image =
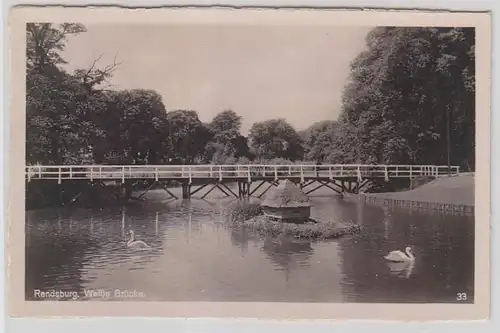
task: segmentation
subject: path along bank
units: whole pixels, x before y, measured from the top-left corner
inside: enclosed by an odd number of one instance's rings
[[[358,199],[370,204],[375,204],[389,206],[395,206],[418,209],[426,209],[457,213],[474,214],[475,194],[474,177],[474,173],[462,173],[464,174],[441,177],[413,189],[399,192],[377,193],[365,193],[358,196]]]

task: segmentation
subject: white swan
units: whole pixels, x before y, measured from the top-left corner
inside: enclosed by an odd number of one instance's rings
[[[404,252],[398,250],[390,252],[389,254],[384,257],[386,260],[394,262],[408,262],[416,260],[412,253],[410,247],[406,247],[405,250],[406,253],[402,253]]]
[[[391,274],[397,277],[409,279],[411,276],[415,265],[415,261],[395,262],[389,261],[387,264],[389,268]]]
[[[150,246],[144,242],[139,240],[135,240],[135,234],[133,230],[129,230],[130,238],[127,243],[127,247],[138,248],[150,248]]]

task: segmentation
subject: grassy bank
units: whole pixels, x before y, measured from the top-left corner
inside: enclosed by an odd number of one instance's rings
[[[398,206],[424,208],[443,210],[471,212],[474,208],[475,191],[474,182],[474,173],[464,174],[439,178],[411,190],[398,192],[382,193],[366,193],[363,195],[368,203],[378,203],[393,204]]]

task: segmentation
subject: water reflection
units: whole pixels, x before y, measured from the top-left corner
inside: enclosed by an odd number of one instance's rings
[[[279,269],[284,271],[285,275],[285,279],[288,283],[290,273],[295,269],[299,267],[306,267],[309,265],[308,261],[313,253],[313,249],[310,242],[293,240],[285,237],[280,237],[276,238],[270,237],[266,237],[262,246],[262,250],[270,261],[274,263]]]
[[[364,214],[366,210],[365,207],[365,202],[361,200],[359,200],[356,204],[356,220],[355,218],[356,223],[362,226],[364,223],[363,224],[364,218]]]
[[[94,220],[93,216],[90,217],[89,228],[90,236],[93,237],[94,235]]]
[[[313,197],[312,217],[322,221],[353,220],[363,225],[361,234],[336,240],[310,243],[284,238],[265,237],[248,231],[229,227],[225,213],[232,199],[204,200],[174,200],[165,205],[161,195],[152,191],[160,199],[146,204],[107,209],[47,210],[27,212],[26,220],[26,297],[33,300],[33,290],[57,288],[80,291],[89,288],[116,288],[145,291],[148,300],[167,301],[275,301],[302,302],[454,302],[457,292],[467,292],[469,302],[474,300],[474,220],[470,217],[445,215],[375,207],[362,203],[353,203],[330,197]],[[382,257],[392,250],[403,249],[411,245],[416,258],[413,264],[388,263]],[[126,247],[128,230],[134,230],[138,238],[152,246],[152,252],[136,251]]]
[[[82,292],[87,282],[100,276],[108,276],[120,266],[128,266],[129,270],[139,269],[153,261],[155,257],[161,255],[161,239],[152,237],[146,233],[140,233],[148,243],[152,244],[153,250],[146,253],[139,253],[133,249],[127,248],[125,236],[126,228],[142,230],[147,227],[147,223],[139,224],[134,223],[134,213],[122,210],[117,217],[113,212],[103,210],[90,212],[83,210],[70,211],[66,210],[54,211],[27,212],[26,253],[26,266],[29,271],[26,275],[25,291],[27,299],[33,299],[35,289],[45,290],[58,289]],[[131,221],[126,221],[127,215]],[[118,219],[122,223],[115,223]],[[51,222],[56,220],[55,224]]]
[[[415,262],[413,261],[408,261],[404,262],[388,262],[387,264],[392,275],[396,276],[396,277],[409,279],[413,271],[414,265],[415,267]]]
[[[382,206],[383,216],[384,234],[384,239],[387,241],[389,239],[390,221],[391,216],[390,212],[390,208],[386,206],[384,206],[383,208]]]
[[[81,291],[83,282],[82,275],[82,271],[85,264],[85,249],[98,246],[94,240],[73,234],[73,229],[71,219],[67,225],[63,224],[63,216],[58,212],[55,214],[48,214],[48,218],[52,220],[56,220],[55,229],[53,224],[46,221],[40,221],[34,222],[27,213],[26,236],[26,244],[25,261],[28,272],[26,275],[25,284],[26,296],[33,296],[35,289],[64,288],[71,288],[72,290]],[[65,228],[72,237],[59,237]],[[79,230],[85,231],[83,227]]]
[[[428,215],[423,213],[413,212],[411,216],[404,210],[390,210],[384,209],[378,211],[372,210],[372,223],[364,229],[362,233],[349,241],[340,241],[340,249],[343,259],[343,279],[344,293],[350,301],[365,302],[383,301],[388,302],[406,302],[411,299],[415,302],[453,302],[456,296],[454,289],[467,290],[468,295],[473,295],[473,246],[473,222],[463,216],[452,219],[444,215]],[[382,257],[392,250],[405,248],[411,246],[415,254],[415,261],[407,263],[388,263]],[[442,226],[436,229],[436,225]]]
[[[155,216],[155,235],[158,236],[159,230],[159,213],[160,212],[156,211]]]
[[[125,209],[123,206],[122,210],[121,219],[121,232],[122,238],[125,238]]]

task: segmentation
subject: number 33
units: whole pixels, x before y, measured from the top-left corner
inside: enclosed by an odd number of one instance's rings
[[[465,293],[457,293],[457,300],[459,301],[463,301],[467,300],[467,294]]]

